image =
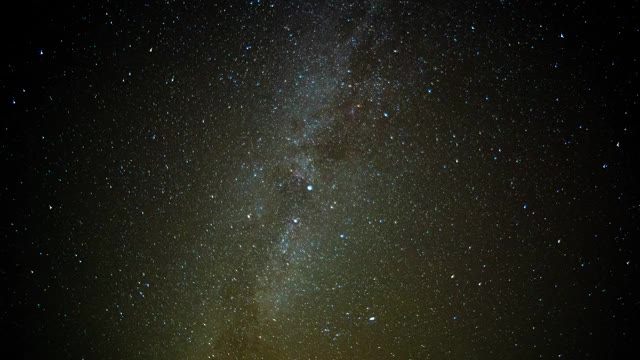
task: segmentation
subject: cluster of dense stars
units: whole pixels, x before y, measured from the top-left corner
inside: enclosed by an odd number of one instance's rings
[[[639,263],[633,245],[640,235],[637,142],[638,62],[634,50],[640,39],[637,2],[521,3],[500,0],[466,2],[245,0],[241,1],[88,1],[83,4],[31,3],[3,11],[4,46],[0,74],[2,246],[0,272],[4,290],[0,310],[3,339],[24,358],[119,359],[616,359],[633,350],[640,295],[634,285]]]

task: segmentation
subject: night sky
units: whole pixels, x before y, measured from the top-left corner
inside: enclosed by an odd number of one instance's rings
[[[0,75],[1,255],[0,337],[26,358],[97,359],[612,359],[634,349],[640,294],[633,284],[640,268],[634,245],[640,234],[640,194],[634,169],[638,163],[638,59],[634,54],[640,42],[637,1],[558,3],[499,1],[243,1],[89,1],[85,3],[24,1],[19,7],[1,9],[3,41]]]

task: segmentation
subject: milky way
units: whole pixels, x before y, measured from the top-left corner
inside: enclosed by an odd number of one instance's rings
[[[8,291],[2,301],[2,334],[24,358],[121,359],[449,359],[617,358],[633,347],[639,295],[632,283],[639,268],[632,244],[638,235],[637,142],[637,58],[632,53],[639,36],[636,5],[515,4],[508,1],[440,2],[406,1],[250,1],[57,4],[10,10],[2,22],[9,37],[0,72],[3,168],[1,197],[7,216],[2,221],[2,277]]]

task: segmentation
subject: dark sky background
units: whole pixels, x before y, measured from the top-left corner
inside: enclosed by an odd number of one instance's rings
[[[24,1],[19,7],[3,7],[0,81],[2,242],[0,270],[2,338],[26,358],[113,359],[612,359],[636,348],[638,258],[633,246],[640,234],[638,176],[638,58],[633,54],[640,43],[637,1],[565,3],[497,1],[244,1],[92,1],[84,3]]]

